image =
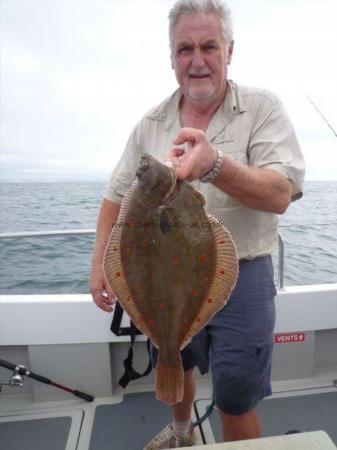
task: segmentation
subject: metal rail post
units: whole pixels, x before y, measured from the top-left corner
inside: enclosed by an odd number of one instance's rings
[[[279,232],[278,234],[278,245],[279,249],[278,254],[278,287],[281,291],[284,287],[284,242],[281,234]]]

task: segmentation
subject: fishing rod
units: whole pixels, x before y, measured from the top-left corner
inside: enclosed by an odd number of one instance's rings
[[[63,390],[72,394],[77,397],[83,399],[88,402],[92,402],[94,399],[94,397],[90,395],[77,390],[75,390],[57,383],[43,376],[27,370],[25,366],[21,365],[16,365],[4,360],[0,359],[0,366],[13,371],[13,375],[8,383],[0,383],[0,393],[1,391],[1,385],[8,385],[12,387],[23,387],[24,381],[22,376],[26,376],[43,383],[49,385],[51,385],[59,389]]]
[[[306,96],[315,109],[331,130],[335,136],[336,137],[337,137],[337,133],[336,132],[332,126],[329,122],[321,112],[313,101],[309,96],[310,95],[306,95]]]

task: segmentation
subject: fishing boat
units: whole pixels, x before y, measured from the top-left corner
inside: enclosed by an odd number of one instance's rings
[[[140,450],[170,419],[169,410],[154,397],[154,372],[131,382],[123,389],[118,382],[124,372],[123,362],[130,346],[129,319],[125,313],[119,328],[114,334],[111,330],[112,314],[104,313],[95,306],[89,294],[47,295],[0,295],[0,448],[4,450]],[[284,286],[285,259],[283,238],[279,236],[277,307],[277,317],[272,374],[273,395],[262,401],[258,408],[264,438],[247,443],[221,444],[221,429],[219,420],[213,407],[210,375],[197,376],[197,395],[194,403],[193,418],[200,448],[211,449],[242,448],[279,448],[334,449],[337,442],[337,283],[314,285]],[[42,236],[55,239],[67,235],[93,235],[95,230],[70,230],[66,231],[1,234],[2,239],[31,239]],[[136,335],[133,349],[134,357],[133,366],[136,371],[143,372],[148,364],[148,355],[145,335]]]

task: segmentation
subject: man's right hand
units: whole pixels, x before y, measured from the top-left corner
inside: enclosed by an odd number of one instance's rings
[[[106,199],[103,199],[99,214],[96,231],[96,238],[92,262],[92,268],[90,280],[90,290],[95,304],[101,309],[106,312],[113,312],[113,306],[117,300],[116,296],[113,291],[109,288],[104,275],[103,266],[104,252],[114,225],[116,223],[120,209],[120,205]]]
[[[109,313],[113,311],[113,306],[117,300],[116,296],[112,290],[108,286],[106,282],[103,270],[93,268],[91,275],[90,282],[90,290],[94,301],[97,306],[104,311]]]

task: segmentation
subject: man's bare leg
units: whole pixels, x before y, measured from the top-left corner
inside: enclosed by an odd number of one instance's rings
[[[191,418],[192,408],[195,392],[195,386],[194,369],[190,369],[184,373],[184,394],[182,402],[176,404],[171,407],[172,419],[172,428],[170,424],[162,430],[145,446],[143,450],[151,450],[161,448],[165,445],[165,448],[176,448],[177,438],[180,446],[190,446],[194,445],[196,438],[193,429],[191,429]]]
[[[230,441],[243,440],[248,439],[252,439],[261,437],[261,432],[259,420],[255,410],[252,410],[244,414],[240,415],[230,415],[218,410],[222,424],[223,438],[225,442]]]
[[[195,395],[195,383],[194,368],[187,370],[184,374],[184,396],[182,402],[176,404],[171,407],[173,417],[176,421],[181,422],[185,422],[191,419],[192,407]]]

